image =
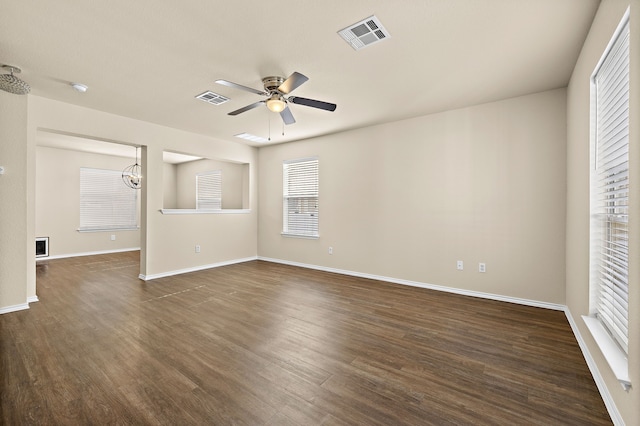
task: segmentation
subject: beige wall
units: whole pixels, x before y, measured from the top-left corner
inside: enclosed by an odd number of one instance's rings
[[[177,198],[177,179],[176,175],[177,169],[177,165],[175,164],[165,163],[163,167],[163,183],[164,187],[163,196],[163,208],[170,209],[178,209]]]
[[[151,276],[253,257],[257,254],[257,192],[257,149],[242,144],[223,141],[154,124],[101,112],[30,95],[29,128],[52,131],[114,142],[143,146],[141,158],[144,180],[141,196],[141,274]],[[249,191],[252,210],[246,214],[202,215],[164,215],[159,211],[163,208],[164,188],[163,174],[165,167],[162,157],[163,150],[178,152],[188,152],[194,155],[208,158],[225,159],[240,163],[249,163],[251,167]],[[201,253],[195,253],[195,244],[201,245]]]
[[[261,148],[259,154],[260,179],[259,256],[405,280],[564,305],[564,275],[566,90],[552,91],[366,128],[294,143]],[[316,240],[289,238],[280,235],[282,228],[282,160],[318,155],[320,163],[320,238]],[[465,271],[456,271],[456,260],[464,260]],[[478,262],[486,262],[487,273],[478,273]],[[327,254],[331,245],[334,255]]]
[[[202,172],[218,170],[222,172],[222,209],[243,209],[243,174],[245,171],[244,165],[240,164],[208,159],[204,159],[182,163],[175,166],[175,176],[177,192],[176,196],[175,207],[168,207],[167,203],[164,204],[165,208],[192,209],[196,209],[196,174]]]
[[[77,232],[80,219],[79,208],[80,168],[85,167],[114,170],[122,170],[133,163],[133,159],[103,155],[45,147],[36,147],[36,174],[35,231],[37,237],[49,237],[49,256],[63,256],[96,252],[140,248],[140,231]],[[116,241],[111,241],[111,235],[115,235]]]
[[[640,425],[640,401],[635,387],[640,385],[640,300],[640,261],[640,224],[638,215],[630,217],[630,260],[630,269],[629,273],[630,291],[629,361],[632,390],[626,393],[617,381],[581,319],[581,315],[589,315],[589,165],[590,143],[590,77],[603,53],[629,4],[627,0],[604,0],[600,6],[573,73],[568,89],[567,140],[567,202],[566,303],[595,362],[618,409],[627,425]],[[630,128],[631,196],[630,203],[636,212],[640,211],[640,191],[640,146],[638,138],[640,134],[640,54],[640,2],[633,0],[631,12],[631,98],[630,105],[631,117]]]
[[[35,296],[34,287],[35,273],[29,273],[30,268],[35,269],[35,242],[27,236],[33,235],[33,230],[28,228],[29,170],[30,166],[27,159],[30,151],[27,128],[28,118],[28,97],[15,95],[0,91],[0,166],[4,167],[4,174],[0,178],[0,311],[9,307],[22,306],[26,307],[28,297]]]

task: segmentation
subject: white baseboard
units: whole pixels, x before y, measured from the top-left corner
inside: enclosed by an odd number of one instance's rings
[[[25,304],[11,305],[13,306],[0,307],[0,314],[4,314],[23,310],[29,309],[29,307],[28,303],[23,303]]]
[[[566,310],[564,305],[525,299],[494,294],[461,289],[419,282],[377,275],[346,270],[324,267],[320,266],[258,256],[258,260],[289,265],[352,276],[399,284],[446,292],[492,300],[508,302],[517,304],[562,311]]]
[[[87,256],[116,253],[134,251],[139,251],[141,247],[135,247],[133,248],[128,248],[109,250],[97,251],[77,253],[66,254],[56,255],[45,257],[36,258],[36,262],[39,262],[49,260],[59,259],[66,258]]]
[[[192,272],[224,266],[256,260],[257,260],[257,256],[252,256],[254,257],[249,257],[240,259],[236,259],[204,265],[201,265],[193,267],[153,274],[148,275],[140,274],[139,277],[142,280],[147,281],[155,279],[160,278],[182,274]]]
[[[624,426],[625,423],[619,412],[602,376],[599,371],[597,364],[590,353],[588,346],[583,338],[577,325],[573,318],[571,313],[568,307],[565,307],[564,311],[568,321],[575,336],[590,371],[611,418],[614,424]]]
[[[31,296],[27,298],[27,303],[9,306],[4,307],[0,307],[0,315],[3,314],[29,309],[29,304],[34,302],[38,302],[39,300],[37,296]]]

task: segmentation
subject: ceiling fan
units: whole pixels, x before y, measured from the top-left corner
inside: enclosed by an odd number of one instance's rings
[[[311,107],[328,111],[334,111],[338,105],[317,100],[293,96],[287,96],[294,90],[307,81],[309,78],[298,72],[294,72],[285,80],[283,77],[275,76],[266,77],[262,79],[264,90],[258,90],[225,80],[216,80],[216,83],[226,86],[246,91],[267,97],[265,99],[228,113],[228,115],[234,116],[255,108],[263,104],[271,111],[280,113],[282,119],[285,125],[289,125],[296,122],[287,104],[291,103]]]

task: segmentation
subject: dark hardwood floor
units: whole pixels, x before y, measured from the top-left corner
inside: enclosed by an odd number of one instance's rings
[[[257,261],[145,282],[138,280],[139,252],[126,253],[46,261],[37,264],[38,303],[31,304],[30,310],[0,315],[1,423],[5,425],[48,424],[71,425],[108,424],[227,425],[418,425],[422,424],[551,425],[600,425],[612,424],[563,312],[491,301]]]

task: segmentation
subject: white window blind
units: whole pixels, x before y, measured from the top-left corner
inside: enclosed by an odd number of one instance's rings
[[[138,191],[126,186],[123,181],[121,171],[87,168],[80,168],[80,231],[92,231],[132,229],[138,229],[137,198]]]
[[[196,209],[205,210],[222,210],[222,171],[220,170],[197,173],[196,176]]]
[[[593,76],[593,85],[595,96],[595,134],[593,150],[594,160],[591,175],[591,286],[597,295],[594,306],[597,317],[624,351],[628,353],[628,271],[629,259],[628,255],[629,181],[629,31],[628,22],[611,45]]]
[[[318,237],[318,214],[319,162],[317,158],[309,158],[305,159],[291,160],[283,162],[283,234],[288,235],[308,237]]]

